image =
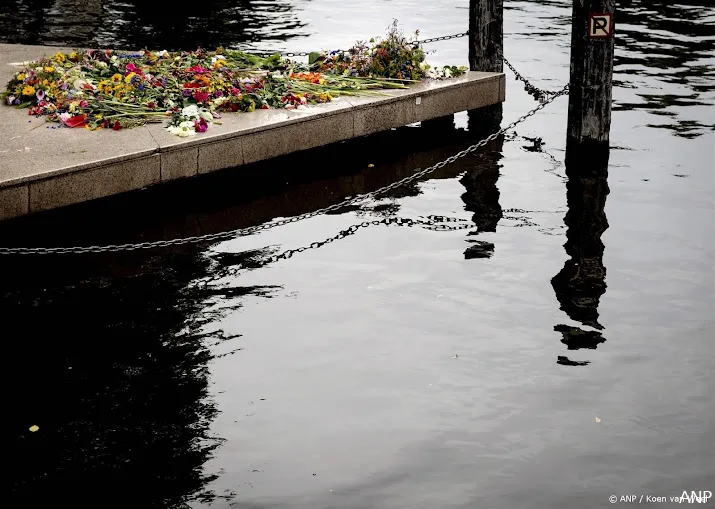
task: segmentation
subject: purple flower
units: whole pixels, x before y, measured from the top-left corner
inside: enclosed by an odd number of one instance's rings
[[[15,105],[19,105],[20,103],[20,99],[15,99],[13,104]]]
[[[186,89],[182,91],[182,95],[185,97],[189,97],[191,95],[191,91]]]
[[[14,102],[16,98],[14,96],[10,96],[6,98],[8,106],[9,105],[12,105]]]
[[[219,97],[223,96],[223,92],[220,90],[216,90],[214,94],[214,96],[218,98]]]
[[[38,101],[42,101],[45,96],[45,94],[44,90],[40,89],[39,88],[36,92],[36,96]]]

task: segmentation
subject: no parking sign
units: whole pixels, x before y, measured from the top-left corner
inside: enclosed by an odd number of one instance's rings
[[[588,29],[590,38],[606,38],[611,37],[613,24],[612,21],[612,14],[608,13],[592,13],[589,17],[589,24]]]

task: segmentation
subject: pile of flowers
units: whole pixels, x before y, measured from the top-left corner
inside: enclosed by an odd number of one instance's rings
[[[123,54],[108,50],[76,51],[68,54],[60,52],[51,57],[28,63],[11,78],[1,99],[8,105],[27,109],[30,115],[43,116],[66,127],[84,127],[91,130],[109,128],[116,130],[168,120],[167,131],[178,136],[190,136],[203,132],[224,112],[249,112],[257,109],[278,108],[291,109],[331,101],[334,96],[376,94],[385,89],[401,88],[430,77],[442,78],[462,74],[466,68],[450,67],[447,73],[430,73],[421,48],[401,35],[394,24],[385,40],[371,40],[371,46],[359,42],[347,52],[313,53],[306,65],[274,55],[267,57],[221,48],[209,53],[200,49],[191,52],[143,51],[131,54]]]

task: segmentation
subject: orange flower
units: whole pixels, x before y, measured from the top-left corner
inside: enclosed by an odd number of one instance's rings
[[[206,76],[199,75],[195,75],[194,78],[196,81],[202,84],[202,86],[209,86],[210,82],[210,79]]]

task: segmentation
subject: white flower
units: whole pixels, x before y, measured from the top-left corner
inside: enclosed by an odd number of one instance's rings
[[[194,104],[192,104],[182,109],[182,116],[189,117],[193,117],[197,116],[199,112],[198,107]]]
[[[163,50],[155,53],[156,56],[161,57],[167,57],[169,54],[167,50]]]
[[[451,77],[451,72],[449,68],[443,68],[443,73],[444,77],[448,78]]]
[[[97,66],[103,68],[107,68],[108,66],[109,65],[105,62],[102,61],[98,62],[97,61]]]
[[[213,120],[213,115],[209,111],[204,109],[199,112],[199,116],[208,122],[214,121]]]
[[[212,57],[211,63],[212,65],[215,64],[216,61],[221,60],[225,60],[225,56],[221,55],[214,55],[216,56]]]
[[[182,137],[187,137],[196,135],[194,124],[192,121],[185,121],[176,126],[170,126],[166,128],[169,133],[175,135]]]

